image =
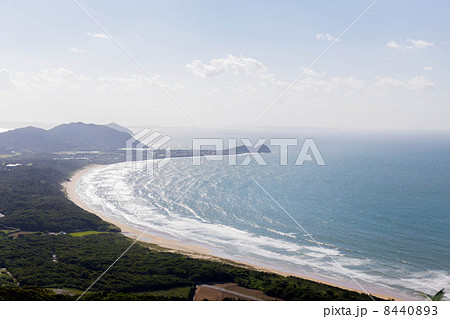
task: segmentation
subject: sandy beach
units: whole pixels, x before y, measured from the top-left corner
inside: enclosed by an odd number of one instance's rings
[[[76,187],[78,182],[82,176],[91,170],[102,165],[93,164],[77,171],[71,176],[70,181],[64,182],[62,185],[68,198],[78,206],[83,209],[98,216],[105,221],[115,225],[120,228],[122,234],[133,239],[139,238],[140,241],[147,242],[157,245],[171,251],[184,254],[194,258],[209,259],[241,266],[261,271],[269,272],[285,276],[293,276],[349,290],[365,293],[364,291],[343,285],[315,278],[300,275],[293,273],[289,273],[248,263],[221,258],[213,255],[208,248],[197,245],[193,245],[181,243],[177,240],[173,240],[151,234],[145,233],[115,220],[92,209],[79,199],[76,192]],[[406,300],[403,298],[395,297],[384,294],[369,292],[374,296],[385,299]]]

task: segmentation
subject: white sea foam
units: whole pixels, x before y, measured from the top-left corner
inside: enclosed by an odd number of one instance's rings
[[[311,238],[258,225],[253,221],[247,221],[244,212],[239,213],[215,203],[208,203],[208,194],[203,191],[196,191],[195,186],[177,203],[172,202],[193,180],[194,172],[186,171],[164,176],[158,173],[152,178],[144,173],[132,169],[128,162],[96,168],[81,178],[76,189],[78,196],[89,206],[121,222],[144,229],[150,226],[152,231],[175,237],[182,241],[192,241],[214,248],[219,255],[243,260],[251,260],[256,263],[294,272],[312,272],[350,282],[349,274],[363,285],[376,286],[407,292],[412,295],[415,290],[428,291],[433,287],[450,286],[450,280],[446,271],[414,272],[411,265],[398,263],[404,267],[396,269],[370,259],[349,255],[334,245],[320,242],[320,247]],[[249,227],[255,223],[254,229],[266,230],[267,235],[258,234],[251,231],[240,229],[235,225],[229,225],[233,220]],[[193,206],[192,201],[203,201],[208,209],[200,211]],[[261,213],[261,220],[273,225],[279,223],[272,218],[265,216]],[[232,201],[228,199],[223,202],[232,206]],[[335,261],[347,270],[346,272],[336,265]],[[217,180],[210,188],[217,188]]]
[[[265,230],[266,230],[279,235],[292,238],[297,238],[294,233],[287,233],[283,232],[268,228],[265,228]]]

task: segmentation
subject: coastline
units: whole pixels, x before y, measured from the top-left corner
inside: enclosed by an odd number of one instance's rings
[[[179,253],[187,255],[194,258],[208,259],[231,264],[252,269],[276,274],[284,276],[291,276],[332,286],[351,291],[355,291],[361,293],[366,293],[365,291],[351,287],[334,283],[329,281],[319,279],[293,273],[286,272],[245,262],[215,256],[208,248],[196,245],[181,243],[177,240],[173,240],[147,233],[143,234],[141,230],[136,229],[117,221],[92,209],[81,200],[79,198],[76,193],[76,187],[81,177],[93,169],[104,165],[92,164],[77,171],[71,176],[69,181],[62,183],[63,188],[66,194],[67,198],[81,208],[118,227],[123,235],[133,239],[137,239],[142,242],[156,245],[175,253]],[[384,294],[370,292],[371,295],[384,299],[389,299],[397,301],[406,299]]]
[[[80,178],[91,170],[102,165],[93,164],[75,172],[71,177],[69,181],[62,183],[62,185],[69,200],[70,200],[81,208],[97,216],[103,220],[112,224],[120,228],[122,234],[133,239],[140,237],[140,240],[148,243],[149,241],[153,244],[160,246],[167,249],[195,255],[209,255],[210,253],[209,249],[199,246],[179,243],[175,240],[167,239],[163,237],[146,233],[142,235],[142,231],[133,228],[117,221],[94,210],[88,206],[82,201],[79,198],[76,193],[76,186]],[[147,241],[143,240],[147,238]]]

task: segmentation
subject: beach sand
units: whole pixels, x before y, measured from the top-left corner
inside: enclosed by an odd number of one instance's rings
[[[82,176],[91,170],[102,165],[93,164],[75,172],[71,177],[69,181],[63,183],[64,190],[68,198],[78,206],[83,209],[98,216],[105,221],[115,225],[120,228],[122,234],[133,239],[139,238],[138,240],[146,243],[150,242],[154,244],[170,251],[187,255],[194,258],[208,259],[253,269],[259,271],[269,272],[284,276],[292,276],[353,291],[365,293],[363,290],[327,281],[300,275],[293,273],[289,273],[240,261],[236,261],[215,256],[211,252],[208,248],[197,245],[193,245],[181,243],[177,240],[173,240],[151,234],[146,233],[119,222],[87,206],[84,202],[80,200],[76,193],[76,187],[78,182]],[[371,295],[384,299],[405,300],[404,298],[395,297],[384,294],[370,292]]]

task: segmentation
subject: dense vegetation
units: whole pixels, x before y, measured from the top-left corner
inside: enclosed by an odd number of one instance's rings
[[[61,163],[49,160],[39,160],[32,163],[24,162],[23,166],[0,169],[0,213],[5,216],[0,219],[0,229],[12,229],[16,228],[26,231],[59,232],[73,232],[91,230],[105,231],[117,229],[112,225],[104,222],[96,216],[83,210],[67,199],[61,189],[60,183],[66,179],[69,172],[77,168],[77,164]]]
[[[60,184],[78,165],[72,162],[60,163],[47,159],[34,160],[31,166],[26,165],[0,170],[0,213],[5,216],[0,218],[0,267],[3,271],[0,281],[0,300],[64,300],[77,298],[130,244],[131,240],[116,232],[116,228],[79,208],[67,199],[61,190]],[[261,290],[268,295],[287,300],[370,300],[369,296],[298,278],[281,276],[214,261],[192,258],[179,254],[164,252],[148,245],[136,244],[101,278],[83,298],[87,300],[192,300],[197,284],[216,282],[234,282],[244,287]],[[57,295],[50,289],[63,289],[68,295]],[[61,231],[72,234],[48,234]]]
[[[92,289],[92,292],[114,293],[118,293],[125,297],[131,293],[142,293],[183,287],[192,289],[196,284],[212,282],[235,282],[247,288],[258,289],[271,296],[289,300],[346,300],[351,299],[368,300],[366,296],[325,285],[292,277],[284,277],[273,274],[265,273],[218,262],[190,258],[183,255],[152,250],[136,244],[102,277]],[[37,234],[21,236],[15,239],[4,234],[0,235],[0,265],[8,269],[22,286],[32,286],[84,290],[130,245],[131,240],[119,234],[110,234],[98,234],[76,237],[65,235],[50,236]]]
[[[67,296],[55,294],[50,290],[44,288],[34,287],[27,287],[21,288],[17,287],[11,288],[7,288],[0,286],[0,301],[16,300],[39,301],[49,301],[64,300],[68,300],[73,299]]]

